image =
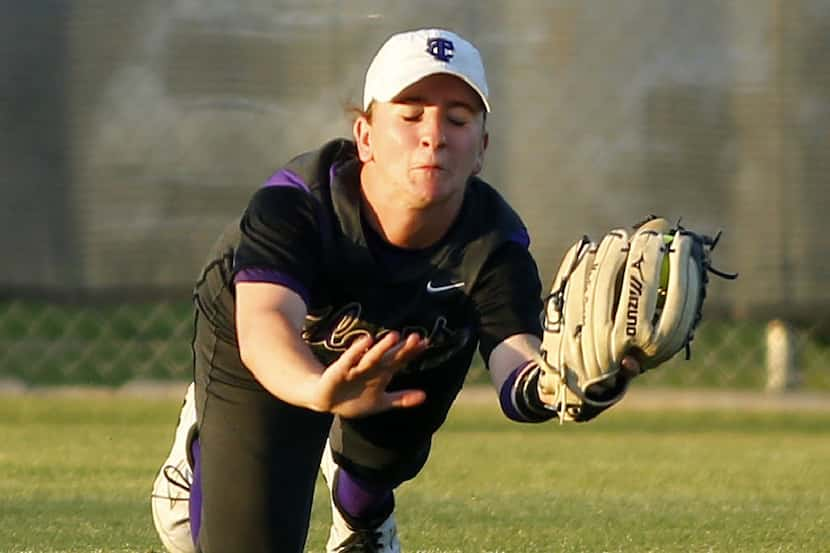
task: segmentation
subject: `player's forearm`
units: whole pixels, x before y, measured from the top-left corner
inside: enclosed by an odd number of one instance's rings
[[[538,384],[540,373],[537,361],[540,342],[537,337],[529,334],[519,334],[508,338],[495,347],[490,356],[488,366],[493,385],[498,390],[500,404],[505,415],[512,420],[519,422],[542,422],[554,417],[556,413],[545,406],[545,398],[541,396]]]
[[[529,334],[517,334],[506,339],[495,347],[488,358],[488,368],[492,383],[496,389],[500,390],[513,371],[521,365],[529,361],[533,361],[538,355],[540,341],[536,336]]]
[[[324,369],[301,338],[301,332],[306,313],[305,304],[301,297],[289,288],[269,283],[243,282],[236,285],[236,329],[241,359],[255,377],[271,394],[291,404],[319,410],[316,388]]]
[[[279,313],[271,312],[250,316],[247,322],[248,328],[240,333],[240,355],[243,362],[266,390],[283,401],[297,406],[320,410],[316,395],[317,385],[324,368],[317,360],[303,341],[293,323]]]

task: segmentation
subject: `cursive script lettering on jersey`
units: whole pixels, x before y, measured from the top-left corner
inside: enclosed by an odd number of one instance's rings
[[[302,337],[324,363],[330,363],[356,340],[364,336],[371,336],[377,341],[393,330],[399,330],[402,336],[406,336],[413,332],[429,339],[429,346],[422,356],[401,371],[405,373],[423,371],[439,366],[468,344],[471,334],[469,329],[454,329],[450,328],[446,317],[440,315],[435,317],[429,328],[425,326],[408,326],[398,329],[391,329],[368,321],[363,315],[362,305],[358,302],[351,302],[336,310],[329,308],[316,315],[308,315]]]

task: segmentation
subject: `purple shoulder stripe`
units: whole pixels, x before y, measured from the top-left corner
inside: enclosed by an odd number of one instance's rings
[[[523,228],[514,232],[510,235],[509,240],[519,244],[528,249],[530,245],[530,237],[528,232],[526,228]]]
[[[264,183],[263,187],[282,186],[297,188],[306,192],[310,191],[307,184],[295,173],[286,169],[281,169],[275,173]]]
[[[234,283],[245,282],[263,282],[281,285],[290,289],[299,295],[308,306],[310,295],[307,288],[296,279],[284,273],[271,269],[253,267],[240,270],[236,275],[234,279]]]
[[[330,166],[329,171],[329,183],[333,183],[340,168],[339,164],[336,162]]]

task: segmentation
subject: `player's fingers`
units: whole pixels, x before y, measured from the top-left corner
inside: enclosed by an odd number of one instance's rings
[[[386,394],[388,408],[405,408],[414,407],[423,403],[426,399],[426,393],[422,390],[411,389],[392,392]]]
[[[353,342],[338,358],[335,362],[331,364],[327,372],[334,370],[339,373],[342,372],[344,377],[348,375],[351,368],[359,364],[367,352],[371,349],[373,341],[372,336],[365,335],[353,341]]]
[[[400,338],[400,333],[393,331],[386,334],[363,353],[358,362],[353,364],[349,373],[350,378],[365,374],[379,370],[383,370],[385,366],[382,361],[387,352],[397,345]]]
[[[629,378],[633,378],[637,376],[641,373],[641,366],[638,360],[634,357],[629,355],[624,357],[621,362],[622,372]]]
[[[386,356],[390,363],[401,365],[407,363],[423,351],[428,347],[428,340],[417,333],[411,333],[402,341],[396,346],[388,351]]]

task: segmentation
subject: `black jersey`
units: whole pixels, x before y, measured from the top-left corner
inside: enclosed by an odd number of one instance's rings
[[[229,228],[214,249],[195,291],[197,307],[213,327],[213,368],[226,372],[228,378],[253,381],[252,375],[240,362],[233,324],[233,282],[262,281],[286,285],[304,298],[309,313],[302,336],[324,366],[332,362],[358,337],[368,334],[379,337],[392,330],[428,336],[430,345],[422,356],[397,374],[389,387],[396,389],[415,387],[427,391],[427,403],[414,409],[427,430],[436,430],[462,384],[478,345],[484,361],[499,342],[520,332],[540,336],[541,286],[535,264],[528,251],[529,237],[521,220],[494,189],[476,176],[469,180],[460,214],[445,236],[431,248],[415,251],[394,247],[375,234],[361,217],[359,178],[360,165],[353,142],[338,139],[313,152],[299,156],[276,173],[253,196],[239,223]]]

